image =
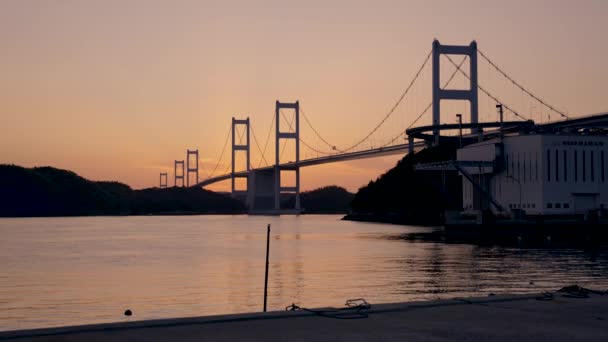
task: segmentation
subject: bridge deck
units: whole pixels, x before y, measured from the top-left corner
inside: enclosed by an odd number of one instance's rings
[[[379,157],[403,153],[408,151],[409,144],[405,143],[387,147],[382,147],[363,151],[344,153],[302,160],[298,162],[289,162],[280,165],[284,167],[304,167],[330,163]],[[562,128],[583,128],[587,127],[602,128],[608,128],[608,113],[601,113],[599,114],[585,116],[567,120],[562,120],[536,125],[542,130],[550,131]],[[202,187],[231,178],[233,174],[226,174],[207,179],[193,186],[194,187]],[[410,130],[412,133],[421,134],[422,131],[432,130],[432,126],[426,126]],[[424,141],[419,141],[415,143],[415,150],[423,149],[426,144]],[[438,128],[451,129],[456,129],[459,125],[452,124],[448,125],[439,125]],[[492,136],[497,134],[497,130],[483,131],[484,136]],[[248,175],[248,171],[241,171],[233,175],[239,177],[244,177]],[[518,127],[522,126],[522,122],[502,123],[507,126],[514,125]],[[255,170],[270,170],[275,166],[266,166]],[[485,123],[489,127],[495,127],[499,123]],[[478,124],[484,127],[484,123]]]
[[[305,167],[329,163],[380,157],[389,155],[402,154],[408,151],[409,144],[400,144],[392,146],[377,148],[363,151],[344,153],[320,157],[301,160],[297,163],[291,161],[280,165],[284,167]],[[226,174],[207,179],[193,186],[196,187],[202,187],[221,181],[232,178],[232,174]],[[241,171],[234,174],[237,177],[242,177],[247,176],[248,171]],[[424,142],[417,142],[415,145],[415,149],[420,149],[425,146]],[[270,170],[274,168],[273,165],[255,169],[256,170]]]

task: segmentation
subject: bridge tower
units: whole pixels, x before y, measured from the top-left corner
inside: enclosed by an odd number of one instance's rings
[[[474,124],[478,123],[478,88],[477,57],[477,45],[474,40],[467,46],[443,45],[437,40],[434,40],[432,51],[432,84],[433,90],[432,94],[433,100],[433,125],[440,125],[440,104],[441,100],[468,100],[470,103],[470,122]],[[451,55],[465,55],[469,57],[470,71],[470,84],[469,89],[442,89],[440,82],[440,57],[442,54]],[[435,145],[439,143],[439,139],[440,133],[438,129],[433,131]],[[480,128],[476,128],[471,131],[478,134],[481,140],[482,132]]]
[[[281,195],[283,193],[295,193],[295,211],[301,211],[300,198],[300,173],[299,162],[300,158],[299,154],[300,150],[299,121],[299,101],[292,103],[282,103],[276,100],[275,115],[276,119],[275,156],[275,185],[274,190],[275,210],[280,211]],[[295,162],[290,165],[280,165],[280,143],[281,139],[295,139]],[[281,132],[280,123],[281,109],[293,109],[295,114],[294,123],[295,121],[295,126],[293,132]],[[295,171],[295,187],[281,187],[281,171]]]
[[[174,186],[177,187],[178,185],[178,180],[181,180],[181,187],[184,187],[185,183],[184,182],[184,160],[179,161],[175,159],[174,166]],[[181,171],[182,172],[178,173],[178,166]]]
[[[167,179],[168,177],[166,172],[162,173],[160,173],[160,181],[159,188],[167,188]]]
[[[189,150],[188,148],[187,152],[186,165],[186,186],[188,187],[190,186],[189,181],[191,172],[192,173],[194,173],[196,177],[194,185],[195,184],[197,184],[199,180],[199,154],[198,149],[194,150]],[[191,166],[191,156],[194,156],[195,158],[194,166]]]
[[[232,154],[231,191],[233,197],[242,196],[247,197],[247,191],[239,191],[235,189],[235,184],[236,178],[240,178],[237,176],[235,176],[235,163],[236,161],[235,156],[238,151],[246,151],[246,171],[250,171],[250,121],[249,117],[243,120],[235,119],[233,116],[232,121]],[[246,144],[238,143],[236,141],[236,128],[240,125],[245,125],[246,140]],[[241,176],[241,178],[247,178],[247,176]]]

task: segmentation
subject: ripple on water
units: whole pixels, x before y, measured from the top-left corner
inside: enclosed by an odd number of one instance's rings
[[[169,217],[105,217],[13,219],[0,219],[0,265],[4,271],[0,278],[0,330],[6,330],[92,323],[260,311],[263,291],[266,223],[272,225],[269,285],[269,309],[281,310],[293,302],[306,306],[340,306],[346,299],[363,297],[372,303],[379,303],[506,293],[526,293],[557,289],[574,283],[593,288],[605,288],[608,281],[608,251],[604,249],[592,254],[576,249],[547,250],[476,246],[444,242],[438,228],[414,227],[341,221],[339,216],[260,217],[234,216],[173,216]],[[130,318],[123,315],[130,308],[134,314]]]

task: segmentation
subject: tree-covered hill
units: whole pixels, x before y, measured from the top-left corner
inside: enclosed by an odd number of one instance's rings
[[[445,143],[438,147],[425,149],[415,154],[405,156],[396,166],[362,188],[356,193],[351,205],[353,213],[345,219],[413,224],[439,224],[443,222],[444,210],[459,209],[461,205],[461,181],[455,171],[414,171],[414,165],[420,163],[428,163],[455,159],[456,146]]]
[[[341,187],[335,186],[328,186],[309,191],[303,192],[300,194],[301,206],[304,210],[305,213],[319,213],[326,214],[345,213],[349,212],[350,204],[354,197],[354,194]],[[295,203],[295,199],[293,196],[289,196],[281,205],[285,208],[293,208]]]
[[[226,196],[198,188],[179,188],[134,190],[124,184],[116,182],[99,182],[87,180],[70,171],[49,167],[26,168],[13,165],[0,165],[0,216],[7,217],[42,216],[70,216],[136,214],[185,213],[241,213],[244,209],[241,203]]]

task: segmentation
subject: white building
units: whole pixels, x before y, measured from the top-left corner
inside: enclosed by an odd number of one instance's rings
[[[496,161],[494,166],[462,168],[483,187],[505,210],[522,209],[529,215],[565,215],[584,214],[593,209],[608,208],[608,136],[570,135],[549,135],[533,134],[529,135],[508,136],[504,138],[504,158],[499,157],[502,152],[499,140],[481,142],[467,146],[457,151],[458,162],[471,161]],[[489,207],[487,197],[480,195],[466,177],[463,177],[463,206],[465,211],[484,209]]]

